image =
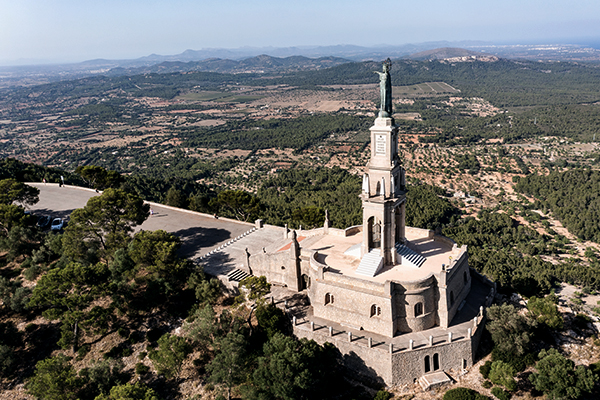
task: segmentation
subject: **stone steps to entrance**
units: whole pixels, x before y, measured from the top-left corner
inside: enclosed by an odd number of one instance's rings
[[[228,280],[231,281],[239,282],[244,279],[251,275],[247,273],[247,272],[238,268],[237,268],[227,274]]]
[[[419,384],[423,389],[425,391],[439,387],[452,382],[451,378],[443,371],[438,371],[440,372],[436,372],[421,376],[418,380]]]
[[[405,262],[409,265],[411,265],[418,268],[421,267],[426,260],[426,258],[419,254],[414,251],[405,245],[401,243],[396,243],[395,247],[398,254],[401,256],[402,264],[405,264]]]
[[[380,249],[371,249],[368,254],[363,257],[355,273],[366,276],[373,277],[379,272],[383,265],[383,258],[380,253]]]

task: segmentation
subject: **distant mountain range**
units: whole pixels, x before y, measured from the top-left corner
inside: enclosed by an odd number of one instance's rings
[[[96,59],[74,64],[9,67],[0,67],[0,86],[27,85],[98,75],[131,75],[147,73],[166,73],[196,71],[228,73],[274,73],[322,69],[353,61],[358,61],[406,58],[417,60],[435,60],[450,59],[457,61],[480,59],[487,61],[494,61],[489,57],[520,58],[538,61],[577,61],[600,62],[600,50],[578,45],[497,45],[481,42],[468,41],[460,42],[447,42],[443,41],[393,46],[365,47],[350,45],[275,48],[271,47],[247,47],[235,49],[214,49],[188,50],[176,55],[152,55],[130,60],[114,60]]]
[[[275,57],[263,54],[261,55],[241,60],[236,60],[216,58],[211,58],[200,61],[191,61],[187,62],[177,61],[166,61],[147,66],[135,67],[117,67],[107,71],[107,75],[130,75],[146,73],[166,73],[194,71],[228,73],[259,73],[292,72],[310,70],[317,70],[351,62],[350,60],[336,57],[331,57],[310,58],[302,56],[292,56],[283,58]]]

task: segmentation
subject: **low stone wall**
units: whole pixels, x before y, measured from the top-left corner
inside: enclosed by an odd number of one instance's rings
[[[346,367],[369,380],[393,386],[413,383],[424,374],[437,370],[446,371],[459,371],[472,366],[474,362],[474,355],[484,330],[485,316],[479,315],[467,332],[460,330],[454,332],[450,330],[448,335],[440,337],[430,337],[426,343],[415,343],[411,341],[401,345],[378,341],[368,336],[366,332],[359,335],[306,321],[300,322],[293,320],[293,327],[294,333],[297,337],[313,340],[322,345],[327,342],[336,346],[340,352]],[[429,370],[425,369],[427,361]]]
[[[363,226],[361,225],[357,225],[355,226],[349,227],[344,230],[344,236],[348,237],[361,232],[363,231]]]
[[[448,245],[452,248],[456,248],[457,244],[451,239],[445,236],[437,234],[436,233],[433,237],[434,241],[444,243]]]
[[[380,384],[392,382],[392,371],[391,356],[388,345],[379,343],[373,343],[374,347],[368,348],[368,339],[356,337],[350,339],[347,332],[343,332],[337,331],[333,332],[333,336],[329,336],[329,327],[318,326],[316,331],[311,331],[307,322],[303,325],[294,326],[294,334],[299,338],[305,338],[316,342],[322,345],[327,342],[333,344],[340,351],[345,367],[359,375],[362,379]]]
[[[432,230],[406,226],[405,228],[405,232],[408,236],[409,232],[412,236],[418,235],[421,237],[425,236],[430,239],[434,238],[434,231]]]

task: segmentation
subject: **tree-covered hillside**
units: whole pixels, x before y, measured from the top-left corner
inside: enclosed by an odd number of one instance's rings
[[[585,169],[572,169],[564,172],[555,171],[546,176],[532,175],[520,179],[515,189],[521,192],[532,196],[539,200],[544,209],[551,210],[570,232],[585,240],[590,240],[600,243],[600,171]]]

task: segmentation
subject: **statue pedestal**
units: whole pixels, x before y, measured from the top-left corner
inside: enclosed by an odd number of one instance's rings
[[[376,118],[374,123],[374,127],[384,127],[382,126],[388,127],[392,127],[396,124],[395,123],[394,119],[390,117],[380,117]]]

